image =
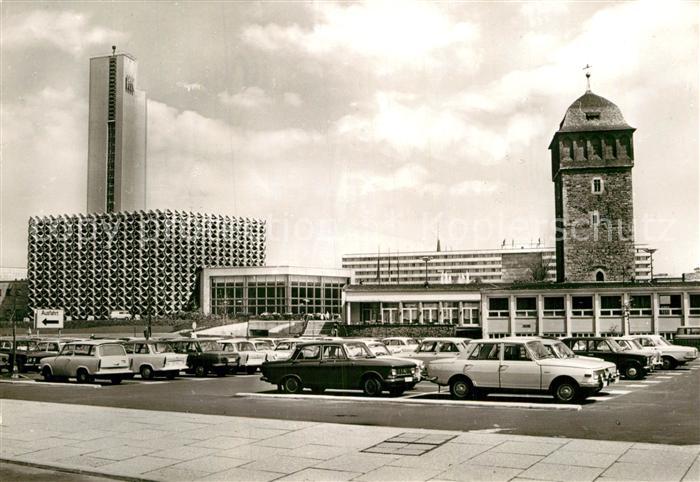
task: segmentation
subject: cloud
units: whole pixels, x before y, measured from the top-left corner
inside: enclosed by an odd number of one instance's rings
[[[311,29],[303,29],[296,25],[283,26],[273,23],[262,25],[250,25],[244,29],[241,36],[244,42],[266,51],[297,50],[313,56],[338,58],[338,51],[374,61],[377,68],[384,73],[400,68],[429,68],[445,64],[447,59],[457,58],[468,64],[478,64],[478,56],[473,45],[480,35],[476,23],[454,21],[440,5],[423,2],[403,2],[400,9],[393,2],[369,2],[358,4],[336,4],[324,2],[314,5],[314,16],[317,20]]]
[[[71,11],[58,12],[45,10],[36,10],[26,14],[20,14],[9,16],[3,23],[2,48],[20,48],[31,46],[47,44],[78,57],[83,54],[86,48],[96,45],[110,45],[125,41],[129,37],[126,33],[103,27],[90,25],[90,16],[84,14]]]
[[[296,93],[291,92],[287,92],[285,93],[284,93],[283,97],[285,104],[295,107],[301,106],[302,102],[300,95]]]
[[[221,102],[227,105],[232,105],[248,109],[252,109],[271,104],[272,100],[265,92],[264,90],[255,86],[248,87],[235,94],[231,94],[227,91],[220,92],[218,96]]]
[[[195,82],[193,83],[188,83],[180,81],[176,82],[176,86],[185,90],[188,92],[197,91],[205,91],[206,89],[203,85]]]
[[[478,195],[495,193],[499,189],[500,185],[499,183],[476,180],[467,180],[450,186],[448,190],[451,196],[469,195],[474,194]]]

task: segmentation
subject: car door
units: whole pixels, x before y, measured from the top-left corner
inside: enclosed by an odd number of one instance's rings
[[[478,344],[471,352],[465,361],[464,368],[464,373],[471,379],[475,386],[497,388],[501,385],[499,376],[501,343],[495,342],[483,342]]]
[[[438,343],[436,358],[449,358],[458,356],[460,353],[458,346],[454,342],[448,341],[444,341]]]
[[[500,387],[506,389],[518,389],[539,390],[541,385],[541,375],[539,365],[533,360],[524,343],[504,343],[502,353],[502,359],[499,370],[500,382]]]
[[[316,385],[317,384],[321,385],[325,376],[321,367],[321,345],[314,344],[301,347],[295,354],[291,364],[291,372],[298,375],[301,379],[304,386]]]
[[[436,358],[437,351],[438,347],[438,341],[432,340],[427,340],[422,342],[416,352],[412,353],[410,358],[416,358],[421,360],[427,363],[428,362]]]
[[[341,345],[324,345],[322,350],[321,369],[320,375],[322,378],[322,386],[325,388],[355,388],[348,386],[347,371],[349,361]]]
[[[615,352],[611,346],[609,340],[603,339],[597,340],[588,340],[589,349],[588,350],[589,356],[600,358],[610,362],[617,363],[619,360],[619,356]]]
[[[68,376],[75,377],[79,367],[85,367],[88,369],[88,373],[93,374],[96,368],[96,360],[93,355],[95,351],[96,346],[92,345],[85,345],[79,344],[74,347],[73,354],[68,363],[67,368]]]
[[[73,355],[74,346],[68,344],[63,347],[61,352],[54,359],[51,365],[53,376],[63,377],[68,376],[68,365]]]

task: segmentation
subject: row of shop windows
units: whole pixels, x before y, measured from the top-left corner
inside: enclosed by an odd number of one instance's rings
[[[623,305],[621,295],[605,295],[600,297],[600,305],[599,314],[603,317],[607,316],[614,317],[622,316],[626,312],[631,316],[652,316],[652,303],[650,295],[631,295],[628,307]],[[680,294],[671,294],[669,295],[659,295],[659,316],[682,316],[682,300]],[[565,313],[565,298],[561,296],[544,296],[543,317],[563,317]],[[572,296],[572,317],[593,317],[593,296]],[[515,317],[537,317],[537,297],[516,297]],[[489,299],[488,308],[488,317],[493,318],[508,318],[510,310],[508,297],[494,297]],[[689,297],[689,315],[700,315],[700,295],[692,294]]]
[[[443,302],[441,308],[439,303],[423,303],[422,306],[416,303],[403,303],[401,307],[396,303],[384,303],[380,306],[376,303],[360,303],[360,321],[365,323],[410,324],[456,324],[479,325],[479,307],[474,305],[462,306],[460,315],[459,302]]]

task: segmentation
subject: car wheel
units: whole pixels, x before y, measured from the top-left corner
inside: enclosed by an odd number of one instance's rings
[[[122,377],[114,376],[116,377],[112,377],[110,380],[113,385],[117,385],[121,383],[122,381]]]
[[[53,379],[52,373],[50,368],[47,366],[42,369],[42,374],[44,381],[52,381]]]
[[[574,401],[578,398],[579,394],[579,388],[577,384],[573,381],[569,380],[565,380],[558,383],[554,388],[554,396],[557,401],[564,403],[569,403]]]
[[[638,364],[634,363],[626,366],[624,370],[625,377],[628,379],[640,379],[644,377],[642,370]]]
[[[453,399],[463,400],[471,398],[473,395],[473,385],[470,380],[464,377],[459,377],[450,382],[450,392]]]
[[[666,370],[675,369],[677,365],[676,360],[669,356],[664,356],[662,359],[662,369]]]
[[[256,372],[257,368],[258,367],[246,367],[246,370],[247,374],[254,374]]]
[[[301,392],[303,388],[301,382],[298,378],[293,376],[289,376],[283,380],[282,384],[284,392],[290,394],[297,394]]]
[[[151,367],[147,365],[144,365],[140,367],[140,371],[141,377],[142,379],[149,380],[153,379],[154,375],[154,371]]]
[[[208,371],[205,366],[201,365],[197,365],[194,370],[195,376],[199,377],[203,377],[206,376]]]
[[[88,383],[92,380],[88,373],[85,369],[81,369],[77,371],[76,377],[77,383]]]
[[[371,397],[378,396],[382,393],[382,387],[381,380],[376,376],[370,375],[363,380],[362,387],[364,394]]]

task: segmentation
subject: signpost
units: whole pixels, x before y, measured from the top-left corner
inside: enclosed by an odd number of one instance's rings
[[[37,309],[35,312],[35,329],[64,329],[64,310],[58,309]]]

